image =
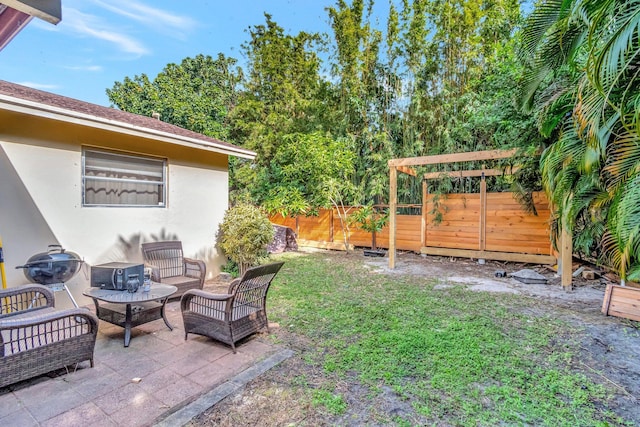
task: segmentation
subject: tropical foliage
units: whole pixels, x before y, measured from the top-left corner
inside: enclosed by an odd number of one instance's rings
[[[600,255],[601,259],[618,270],[623,278],[640,279],[640,200],[638,190],[640,157],[639,112],[640,98],[638,72],[640,61],[640,3],[633,1],[576,0],[572,1],[548,0],[539,4],[528,19],[523,35],[523,56],[530,60],[523,99],[526,106],[535,108],[539,114],[539,128],[544,135],[555,136],[556,142],[544,152],[541,163],[543,185],[552,198],[557,223],[574,230],[577,249],[582,253]]]

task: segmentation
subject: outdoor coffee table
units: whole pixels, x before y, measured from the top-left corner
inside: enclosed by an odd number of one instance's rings
[[[97,318],[119,326],[125,328],[124,346],[128,348],[131,337],[131,328],[162,318],[169,329],[174,330],[165,315],[165,306],[169,297],[178,291],[175,286],[152,283],[150,291],[144,293],[141,288],[135,293],[117,290],[107,290],[95,287],[84,290],[83,295],[92,298],[95,305]]]

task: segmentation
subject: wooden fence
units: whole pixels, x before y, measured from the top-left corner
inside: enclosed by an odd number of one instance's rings
[[[436,219],[433,195],[426,198],[426,206],[422,215],[396,215],[396,249],[441,255],[470,256],[474,253],[465,251],[481,251],[488,253],[520,254],[515,256],[492,257],[496,259],[515,260],[521,259],[544,263],[554,261],[549,232],[549,207],[544,193],[534,193],[534,201],[538,215],[526,213],[514,198],[512,193],[486,193],[486,205],[483,209],[479,193],[469,194],[452,194],[439,197],[437,212],[441,215]],[[333,210],[322,210],[318,216],[287,218],[277,215],[270,218],[273,223],[287,226],[296,231],[300,244],[338,249],[345,247],[338,213]],[[354,246],[371,247],[372,234],[351,226],[349,241]],[[376,237],[377,247],[389,248],[389,230],[386,226]]]

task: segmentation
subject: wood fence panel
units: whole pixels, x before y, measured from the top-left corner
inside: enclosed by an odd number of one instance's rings
[[[636,321],[640,321],[640,289],[620,286],[618,285],[608,284],[605,291],[605,296],[603,302],[602,311],[605,315],[609,315],[629,319]]]
[[[331,220],[331,210],[321,210],[318,216],[298,216],[298,238],[308,240],[324,242],[331,242],[331,228],[330,224]]]
[[[418,215],[396,215],[396,248],[402,250],[407,250],[419,252],[421,245],[420,239],[421,221],[421,217]],[[387,225],[376,237],[377,246],[381,248],[389,248],[389,228]]]
[[[512,193],[492,193],[487,195],[487,239],[486,246],[487,250],[517,253],[524,253],[540,255],[551,255],[550,232],[548,223],[550,214],[547,201],[544,193],[534,193],[533,201],[536,207],[537,215],[525,212]]]
[[[487,193],[487,202],[485,232],[485,250],[489,251],[541,255],[553,255],[549,238],[549,219],[550,213],[547,200],[544,193],[534,193],[533,198],[538,215],[529,214],[523,211],[511,193]],[[478,250],[480,246],[480,218],[481,208],[480,193],[471,194],[450,194],[439,198],[439,211],[442,215],[439,221],[435,221],[436,215],[432,212],[434,195],[430,196],[427,201],[426,247]],[[305,240],[344,243],[340,221],[336,211],[331,215],[331,210],[321,210],[319,216],[305,217],[298,217],[298,238]],[[421,227],[422,217],[418,215],[396,215],[396,249],[420,252],[422,247],[421,240]],[[350,243],[355,246],[370,247],[372,242],[370,233],[359,229],[354,224],[350,229]],[[376,237],[376,245],[381,248],[389,248],[389,229],[387,225]],[[295,219],[273,216],[271,222],[292,227],[295,231]],[[331,237],[331,217],[333,217],[333,241]]]
[[[272,216],[271,215],[270,220],[271,222],[277,225],[285,226],[290,228],[296,232],[296,221],[295,217],[284,217],[280,214],[276,214]]]
[[[372,245],[372,234],[366,231],[357,229],[355,226],[350,226],[350,243],[356,246],[369,247]],[[336,233],[336,238],[342,239],[342,231]],[[377,246],[380,246],[379,235],[376,239]]]
[[[426,246],[457,249],[469,249],[476,250],[480,249],[480,214],[481,210],[480,199],[480,194],[476,193],[468,194],[454,194],[438,197],[438,206],[437,211],[441,216],[437,220],[437,214],[434,210],[434,196],[430,197],[427,203],[428,208],[426,234]]]
[[[349,238],[350,244],[357,246],[370,247],[372,239],[371,233],[358,229],[354,224],[349,226],[350,231]],[[344,242],[344,238],[342,229],[342,225],[338,213],[334,211],[333,219],[334,235],[334,241],[339,242]],[[347,208],[347,216],[355,213],[357,209],[353,208]]]

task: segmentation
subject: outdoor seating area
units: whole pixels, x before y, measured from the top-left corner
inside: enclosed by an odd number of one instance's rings
[[[266,310],[266,302],[267,292],[273,279],[284,263],[279,262],[248,269],[241,278],[234,280],[225,294],[191,290],[186,292],[181,299],[181,310],[185,328],[185,340],[189,333],[207,336],[230,345],[234,353],[236,353],[236,342],[265,328],[268,332],[268,322]]]
[[[0,425],[148,425],[161,421],[189,403],[200,399],[213,389],[234,379],[239,374],[282,350],[272,345],[266,337],[258,334],[240,342],[236,352],[224,344],[203,336],[195,336],[186,341],[180,310],[180,300],[168,302],[165,309],[167,319],[174,326],[171,331],[161,319],[139,325],[131,330],[132,338],[130,347],[123,347],[124,328],[100,320],[97,327],[93,360],[85,357],[67,363],[55,354],[49,356],[62,362],[52,368],[42,367],[43,371],[54,371],[23,381],[10,376],[15,368],[0,368],[0,381],[4,381],[0,390]],[[96,324],[97,319],[92,312],[96,309],[91,304],[79,309],[65,310],[83,316],[77,320],[88,327]],[[49,308],[53,295],[47,288],[37,286],[41,296],[34,301]],[[212,293],[224,291],[227,285],[214,284],[206,285],[205,290]],[[4,317],[0,322],[3,327],[9,321]]]
[[[0,291],[0,387],[4,386],[46,373],[72,364],[89,361],[91,367],[94,367],[94,349],[98,328],[98,320],[94,314],[82,309],[54,310],[54,293],[43,285],[28,285]]]
[[[158,242],[142,243],[142,253],[146,267],[151,268],[151,279],[156,282],[176,286],[178,289],[172,298],[180,297],[185,292],[190,289],[202,289],[206,275],[206,267],[203,261],[187,258],[183,256],[182,242],[178,241],[162,241]]]
[[[640,0],[443,1],[430,0],[177,2],[38,0],[0,0],[0,218],[0,427],[173,426],[640,426]]]

